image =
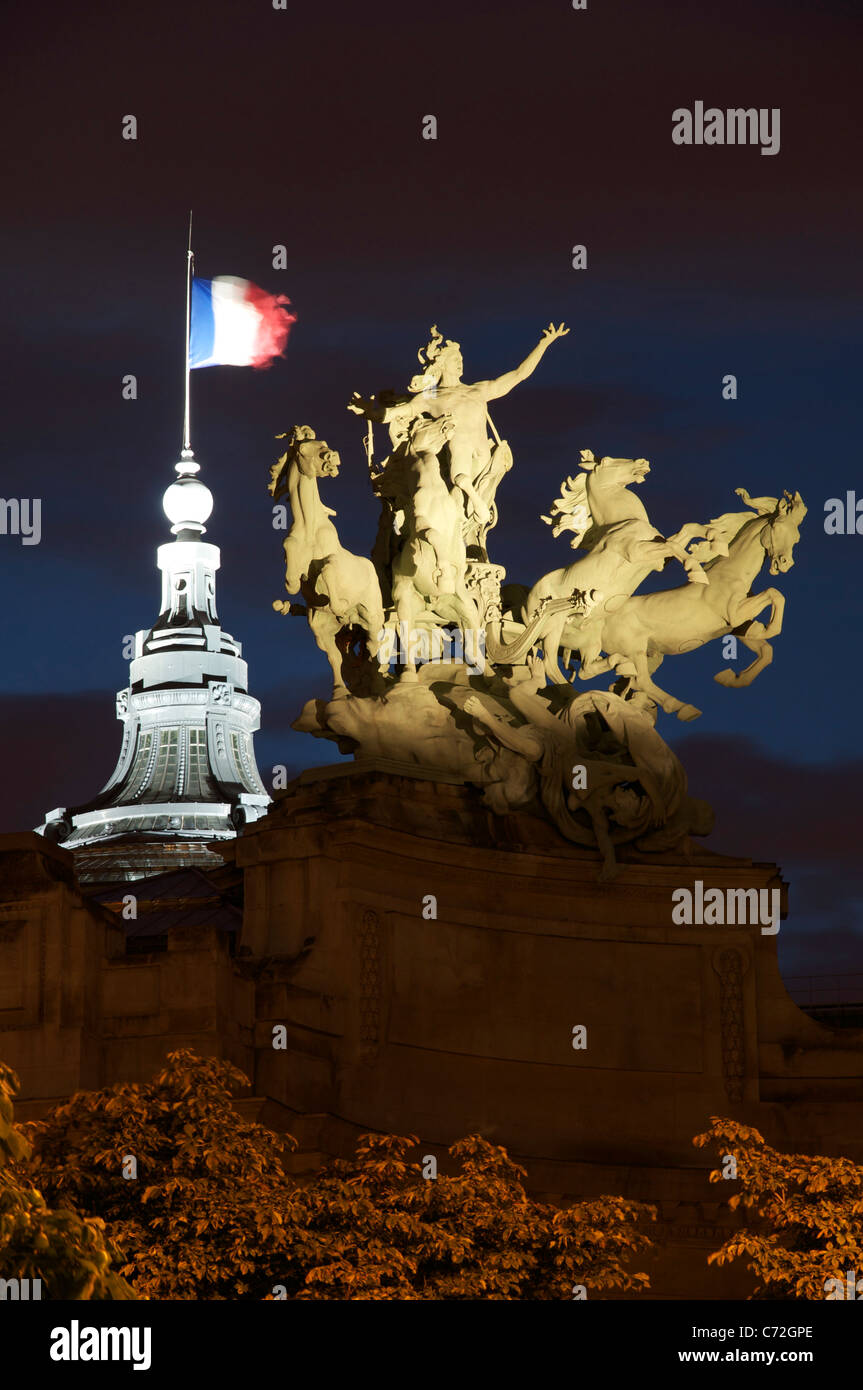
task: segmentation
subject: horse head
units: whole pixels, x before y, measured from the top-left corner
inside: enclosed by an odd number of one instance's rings
[[[583,450],[581,454],[580,467],[589,472],[605,486],[624,488],[633,484],[641,484],[650,470],[649,461],[643,458],[618,458],[604,455],[598,462],[590,450]]]
[[[276,438],[288,438],[287,450],[270,469],[270,480],[268,491],[272,497],[280,497],[290,490],[292,476],[295,480],[297,471],[307,477],[337,477],[341,459],[337,452],[329,447],[325,441],[317,439],[311,426],[294,426],[288,434],[279,434]]]
[[[585,535],[592,525],[602,525],[629,517],[647,519],[642,503],[631,494],[621,496],[631,485],[642,483],[651,467],[645,458],[630,459],[605,456],[598,461],[591,450],[582,450],[580,457],[581,474],[564,479],[560,495],[552,505],[549,515],[540,518],[552,527],[552,533],[556,538],[563,530],[573,530],[576,534],[570,545],[575,549],[579,548]]]
[[[417,416],[410,426],[408,437],[409,450],[414,456],[431,453],[437,455],[452,437],[455,431],[455,424],[450,414],[444,414],[438,417],[423,415]]]
[[[298,445],[296,461],[299,471],[308,477],[337,477],[340,465],[340,457],[337,451],[332,450],[324,440],[311,439]]]
[[[770,575],[787,572],[793,565],[793,549],[799,538],[799,527],[807,511],[799,492],[792,493],[785,491],[783,497],[778,500],[776,507],[762,536],[764,548],[770,558]]]

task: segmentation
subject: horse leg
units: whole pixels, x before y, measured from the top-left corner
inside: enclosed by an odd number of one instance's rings
[[[360,624],[364,628],[366,635],[365,645],[369,658],[378,665],[379,672],[384,675],[388,669],[388,665],[382,666],[378,659],[379,653],[385,638],[385,616],[376,596],[372,596],[358,603],[356,609]]]
[[[283,543],[286,567],[285,584],[286,591],[290,594],[299,592],[304,571],[308,569],[309,557],[306,547],[295,537],[289,534]]]
[[[773,659],[773,651],[768,639],[781,632],[786,598],[780,591],[770,588],[757,595],[747,597],[737,606],[732,615],[734,628],[738,628],[746,623],[745,631],[739,634],[741,640],[748,649],[756,653],[756,660],[739,673],[726,668],[715,674],[714,681],[728,688],[748,686]],[[756,616],[769,602],[771,606],[771,614],[766,626],[755,620]]]
[[[608,669],[601,654],[601,634],[594,623],[580,630],[572,624],[566,624],[561,639],[564,649],[564,669],[568,664],[567,653],[575,649],[579,654],[579,668],[577,673],[573,673],[572,679],[589,680],[601,670]]]
[[[567,679],[570,683],[574,683],[577,678],[577,672],[572,666],[573,648],[564,645],[561,649],[561,666]],[[566,641],[565,636],[562,641]]]
[[[771,615],[763,631],[755,631],[762,626],[756,623],[752,623],[747,630],[747,636],[770,639],[780,634],[782,630],[785,606],[785,596],[778,590],[770,588],[757,597],[761,602],[761,608],[768,602],[772,602]]]
[[[610,669],[611,664],[608,658],[602,656],[603,646],[603,615],[592,613],[588,607],[587,614],[578,616],[564,615],[565,620],[559,643],[563,653],[563,667],[567,668],[573,651],[578,652],[579,670],[567,678],[574,683],[575,679],[590,680],[595,676]],[[596,591],[592,590],[591,600]]]
[[[589,635],[585,634],[581,639],[580,653],[581,657],[579,679],[588,680],[614,669],[621,675],[635,677],[635,668],[620,651],[614,651],[605,656],[601,655],[606,634],[604,630],[599,632],[594,629]]]
[[[465,663],[476,674],[484,674],[493,678],[494,672],[487,660],[485,650],[485,629],[480,625],[479,609],[465,586],[459,583],[455,592],[457,620],[462,631],[462,656]]]
[[[748,621],[747,634],[758,638],[773,638],[781,633],[786,599],[781,592],[771,587],[756,595],[747,596],[729,610],[728,619],[730,628],[738,628]],[[769,603],[772,608],[766,627],[752,622]]]
[[[333,698],[347,693],[342,672],[342,659],[335,640],[340,625],[338,620],[329,608],[310,609],[308,619],[311,630],[318,647],[327,656],[333,675]]]
[[[590,656],[588,660],[582,660],[578,674],[579,680],[589,680],[612,669],[615,664],[611,657],[603,657],[600,653],[594,656]]]
[[[770,643],[760,636],[753,636],[740,634],[740,640],[748,649],[756,654],[756,660],[738,673],[727,668],[716,674],[713,679],[727,688],[747,687],[773,659],[773,649]],[[761,627],[760,623],[751,625]]]
[[[770,643],[762,638],[746,636],[741,636],[741,640],[745,646],[756,654],[756,660],[739,673],[732,673],[735,677],[734,685],[738,687],[748,686],[773,659],[773,649]]]
[[[657,686],[652,679],[646,650],[626,653],[623,662],[616,663],[619,673],[626,674],[630,661],[635,668],[634,688],[648,694],[667,713],[675,713],[681,721],[688,722],[700,716],[701,712],[695,705],[682,702]]]
[[[414,585],[413,580],[400,576],[394,583],[393,592],[399,636],[404,649],[402,653],[402,671],[399,679],[400,683],[409,683],[418,681],[416,665],[412,659],[413,647],[413,619],[422,606],[422,601]]]
[[[627,663],[624,658],[616,657],[617,672],[625,683],[621,689],[617,692],[622,698],[626,699],[637,692],[638,687],[636,675],[627,675],[628,670],[634,670],[632,663]],[[647,660],[649,674],[652,678],[664,659],[665,653],[649,654]],[[653,717],[655,723],[655,702],[653,702]]]

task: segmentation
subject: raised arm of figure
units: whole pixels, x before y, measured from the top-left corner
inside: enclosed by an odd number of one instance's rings
[[[486,400],[497,399],[509,393],[515,386],[529,377],[535,370],[550,344],[559,338],[568,334],[570,330],[561,323],[557,328],[551,322],[543,332],[540,341],[519,366],[495,379],[477,383],[475,387]]]

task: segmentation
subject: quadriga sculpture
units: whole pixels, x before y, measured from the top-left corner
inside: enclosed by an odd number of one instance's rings
[[[723,670],[715,679],[731,687],[748,685],[772,658],[771,640],[781,629],[785,597],[773,586],[751,593],[766,556],[774,575],[790,570],[805,508],[799,493],[754,498],[737,489],[747,510],[684,525],[672,536],[660,534],[635,490],[651,472],[645,458],[596,457],[587,449],[545,518],[555,537],[570,530],[576,557],[529,585],[503,585],[505,569],[489,559],[484,542],[511,457],[488,419],[488,405],[531,376],[547,348],[566,332],[551,325],[516,371],[473,384],[463,383],[460,347],[434,330],[406,394],[352,399],[351,411],[389,425],[391,452],[376,468],[371,423],[365,439],[371,486],[382,507],[372,561],[346,552],[318,492],[319,480],[338,473],[339,457],[307,427],[294,427],[286,452],[271,471],[270,495],[289,500],[293,523],[284,543],[288,594],[302,592],[306,607],[278,600],[278,612],[304,612],[333,672],[334,698],[310,700],[294,727],[336,742],[341,751],[475,787],[484,807],[498,816],[541,817],[555,840],[599,851],[603,878],[616,872],[618,846],[631,845],[639,852],[689,852],[689,837],[708,833],[712,818],[708,805],[689,795],[684,770],[655,727],[659,707],[685,721],[700,710],[659,688],[653,678],[661,661],[733,632],[756,657],[744,671]],[[688,583],[660,592],[637,595],[638,586],[673,560],[683,566]],[[612,688],[577,693],[566,680],[586,680],[613,673]]]

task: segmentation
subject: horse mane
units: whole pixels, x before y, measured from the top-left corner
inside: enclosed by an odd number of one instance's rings
[[[730,548],[743,531],[752,521],[765,519],[765,515],[754,511],[730,512],[710,520],[709,527],[716,530],[724,543]],[[712,541],[706,540],[690,546],[689,553],[695,559],[706,551],[712,553],[713,547]],[[708,571],[723,556],[715,556],[703,562],[703,568]]]

